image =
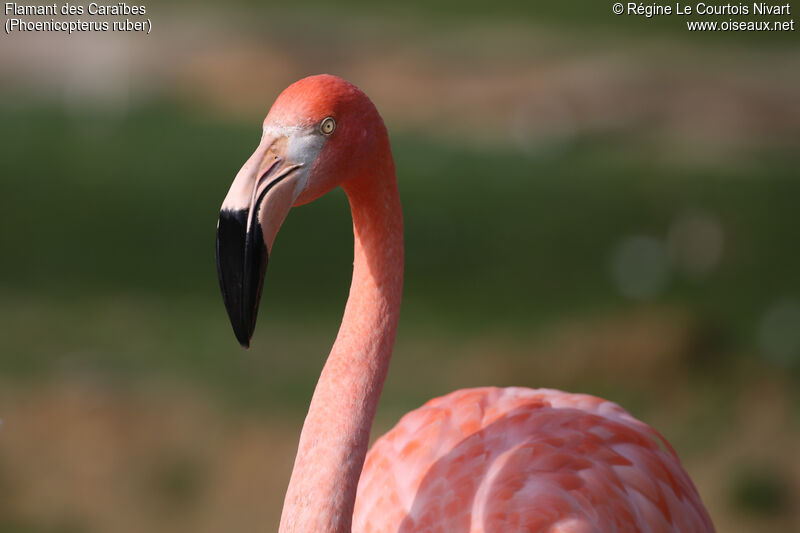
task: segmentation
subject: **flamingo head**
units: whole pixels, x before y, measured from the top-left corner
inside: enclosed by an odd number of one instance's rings
[[[254,331],[266,267],[277,232],[291,207],[308,203],[356,176],[363,175],[374,155],[375,142],[386,137],[384,125],[371,101],[358,88],[342,79],[331,75],[318,75],[305,78],[291,85],[280,94],[264,120],[261,140],[255,151],[237,174],[222,205],[217,229],[216,252],[218,274],[224,302],[237,339],[243,347],[248,348]]]

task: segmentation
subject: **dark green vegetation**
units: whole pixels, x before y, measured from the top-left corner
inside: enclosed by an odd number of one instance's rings
[[[340,319],[350,275],[352,235],[345,195],[340,190],[313,205],[293,210],[278,238],[268,270],[254,350],[241,352],[227,322],[217,286],[213,249],[217,211],[232,178],[258,141],[259,121],[245,125],[207,120],[165,105],[138,109],[123,117],[68,115],[56,108],[3,109],[0,123],[3,151],[0,163],[0,250],[0,323],[3,327],[0,372],[22,378],[57,372],[97,370],[113,376],[170,374],[219,385],[247,403],[277,400],[301,407]],[[609,257],[621,239],[635,233],[663,238],[677,214],[698,210],[718,217],[725,233],[725,251],[719,268],[703,281],[693,281],[675,272],[654,304],[684,308],[700,323],[703,359],[696,366],[717,373],[732,362],[714,360],[714,350],[734,346],[730,353],[756,353],[756,324],[771,303],[800,295],[800,230],[796,209],[800,191],[797,153],[765,153],[748,156],[747,163],[692,170],[689,164],[653,165],[652,146],[629,138],[583,138],[548,156],[531,156],[518,151],[478,150],[438,144],[423,137],[393,132],[393,143],[405,210],[407,239],[407,278],[400,339],[429,334],[467,339],[491,331],[522,340],[539,326],[567,318],[621,311],[633,305],[616,290],[608,271]]]
[[[731,498],[743,513],[766,516],[774,516],[784,512],[789,503],[791,490],[780,472],[775,472],[771,465],[747,465],[738,471],[731,490]]]

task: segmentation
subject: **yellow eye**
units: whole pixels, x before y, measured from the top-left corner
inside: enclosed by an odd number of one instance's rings
[[[332,117],[328,117],[323,120],[320,125],[320,132],[325,135],[329,135],[333,133],[336,127],[336,122]]]

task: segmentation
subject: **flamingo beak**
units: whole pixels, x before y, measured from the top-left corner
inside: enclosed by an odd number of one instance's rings
[[[257,149],[238,173],[222,206],[217,228],[216,247],[217,270],[224,303],[236,337],[242,347],[248,348],[255,328],[258,310],[268,258],[276,234],[296,198],[302,191],[301,172],[295,172],[304,165],[290,161],[287,157],[287,137],[264,136]]]

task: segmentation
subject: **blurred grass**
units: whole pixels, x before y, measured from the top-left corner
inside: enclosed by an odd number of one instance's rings
[[[653,164],[652,146],[623,137],[582,138],[560,152],[535,158],[519,151],[469,150],[395,132],[393,141],[406,217],[408,254],[407,303],[423,302],[457,321],[480,323],[488,311],[500,321],[556,314],[619,303],[605,266],[609,252],[619,239],[633,232],[663,236],[676,216],[690,209],[717,214],[726,232],[726,255],[720,270],[699,287],[679,278],[664,298],[698,303],[732,325],[739,325],[774,296],[800,292],[800,254],[795,209],[800,183],[795,171],[800,158],[796,151],[755,153],[747,166],[692,169]],[[123,117],[70,116],[58,109],[2,111],[2,223],[2,247],[16,254],[0,265],[4,286],[52,292],[128,289],[217,300],[212,244],[218,208],[233,176],[258,140],[258,123],[247,125],[210,121],[165,107],[147,107]],[[351,230],[345,196],[339,191],[310,206],[294,210],[280,234],[266,287],[267,306],[272,298],[280,310],[325,315],[341,306],[349,275]],[[310,276],[321,278],[319,283],[305,283]]]
[[[352,259],[352,238],[345,196],[339,191],[312,205],[294,210],[280,233],[268,271],[255,351],[242,355],[233,339],[218,294],[213,249],[217,211],[231,180],[258,140],[259,123],[243,124],[208,118],[169,102],[137,108],[124,115],[75,114],[56,107],[28,106],[0,109],[0,135],[4,140],[0,171],[0,249],[10,252],[0,264],[0,323],[4,330],[0,374],[31,378],[65,371],[94,369],[123,378],[161,372],[214,384],[247,402],[277,401],[302,407],[326,349],[335,334],[346,295]],[[617,293],[607,266],[617,242],[630,234],[649,234],[662,238],[677,215],[695,209],[717,216],[726,234],[722,265],[707,280],[693,281],[674,273],[665,291],[648,305],[687,308],[703,330],[700,339],[734,348],[725,357],[755,351],[755,326],[765,308],[777,299],[800,296],[800,230],[795,209],[800,190],[796,172],[800,157],[796,151],[763,151],[747,155],[747,164],[687,167],[656,160],[656,142],[632,136],[585,137],[551,153],[534,155],[513,149],[473,149],[436,142],[415,133],[392,132],[406,221],[407,275],[401,333],[468,339],[491,333],[524,340],[539,327],[564,319],[617,313],[636,306]],[[263,354],[294,354],[287,362],[276,356],[262,362]],[[711,362],[712,367],[734,364],[726,359]],[[262,381],[272,377],[267,394]]]

